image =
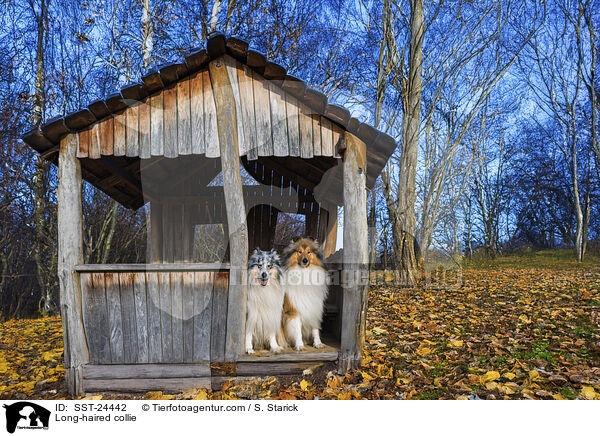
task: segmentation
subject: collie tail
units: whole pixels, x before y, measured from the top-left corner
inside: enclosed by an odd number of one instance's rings
[[[276,339],[279,346],[280,346],[284,348],[288,347],[288,343],[286,339],[283,327],[283,322],[277,333]]]

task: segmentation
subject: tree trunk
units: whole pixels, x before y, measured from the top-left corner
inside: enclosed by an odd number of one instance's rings
[[[413,286],[415,282],[417,264],[414,251],[414,240],[416,219],[414,210],[416,197],[416,169],[418,150],[421,104],[422,76],[424,23],[423,0],[411,0],[409,70],[409,75],[406,89],[403,89],[403,106],[404,112],[403,123],[402,150],[400,159],[399,180],[397,195],[397,211],[394,223],[394,246],[396,254],[397,268],[400,272],[400,281],[407,286]]]
[[[153,37],[153,29],[151,20],[150,15],[149,0],[144,0],[142,8],[142,47],[143,61],[144,69],[148,69],[152,63]]]
[[[46,216],[47,204],[46,200],[47,182],[47,165],[44,159],[39,156],[36,159],[33,187],[34,200],[33,223],[35,231],[35,246],[33,255],[36,266],[37,279],[41,294],[39,304],[40,313],[44,316],[48,316],[53,304],[53,289],[51,276],[52,272],[48,267],[49,261],[48,257],[54,257],[54,252],[48,254],[48,250],[52,250],[48,243]],[[36,17],[37,25],[36,71],[35,88],[34,123],[39,126],[43,121],[45,109],[44,75],[44,55],[45,27],[47,21],[48,5],[47,0],[41,0],[39,14],[33,11]]]

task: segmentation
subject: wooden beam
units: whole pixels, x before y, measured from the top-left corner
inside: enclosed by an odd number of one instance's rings
[[[59,152],[59,146],[55,146],[47,150],[40,154],[40,157],[45,160],[46,160],[54,155]]]
[[[83,367],[89,360],[89,354],[82,319],[82,307],[81,290],[79,277],[74,267],[83,262],[83,255],[82,202],[81,197],[82,183],[80,162],[77,156],[77,134],[70,134],[61,140],[59,154],[57,198],[58,206],[58,271],[60,290],[60,304],[63,327],[65,365],[67,389],[70,394],[76,396],[82,395],[84,391],[82,372]]]
[[[246,214],[243,196],[239,153],[237,120],[234,96],[224,58],[219,58],[209,62],[209,72],[217,114],[217,125],[222,167],[223,185],[227,215],[231,265],[229,287],[226,342],[225,347],[225,361],[234,361],[244,352],[243,341],[245,334],[246,302],[246,286],[248,243],[248,234],[246,220]]]
[[[364,141],[346,131],[346,148],[343,160],[344,198],[344,244],[343,259],[344,269],[342,324],[340,357],[338,363],[339,371],[344,372],[359,367],[362,356],[366,312],[368,275],[368,252],[366,170],[366,147]]]
[[[113,273],[122,272],[176,272],[180,271],[187,272],[201,272],[212,271],[216,272],[229,270],[230,266],[228,263],[187,263],[177,264],[173,263],[169,264],[163,264],[82,264],[74,266],[74,270],[78,272],[109,272]]]

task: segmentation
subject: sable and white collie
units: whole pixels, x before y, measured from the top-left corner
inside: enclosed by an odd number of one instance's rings
[[[246,328],[246,353],[253,354],[255,345],[259,350],[268,345],[272,352],[279,352],[286,346],[284,337],[281,333],[282,313],[284,294],[281,284],[282,273],[280,259],[276,250],[266,251],[255,248],[249,258],[247,311]]]
[[[304,341],[308,342],[312,336],[314,347],[319,348],[323,346],[320,337],[320,329],[328,290],[327,283],[327,273],[323,264],[323,253],[318,243],[312,239],[302,238],[292,242],[284,251],[284,279],[285,293],[282,323],[285,337],[298,351],[304,349]]]

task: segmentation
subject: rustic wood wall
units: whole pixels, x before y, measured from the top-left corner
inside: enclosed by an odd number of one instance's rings
[[[139,271],[81,272],[82,301],[84,330],[89,349],[90,363],[95,364],[174,363],[184,363],[222,361],[225,350],[225,325],[227,317],[228,271],[157,271]]]

